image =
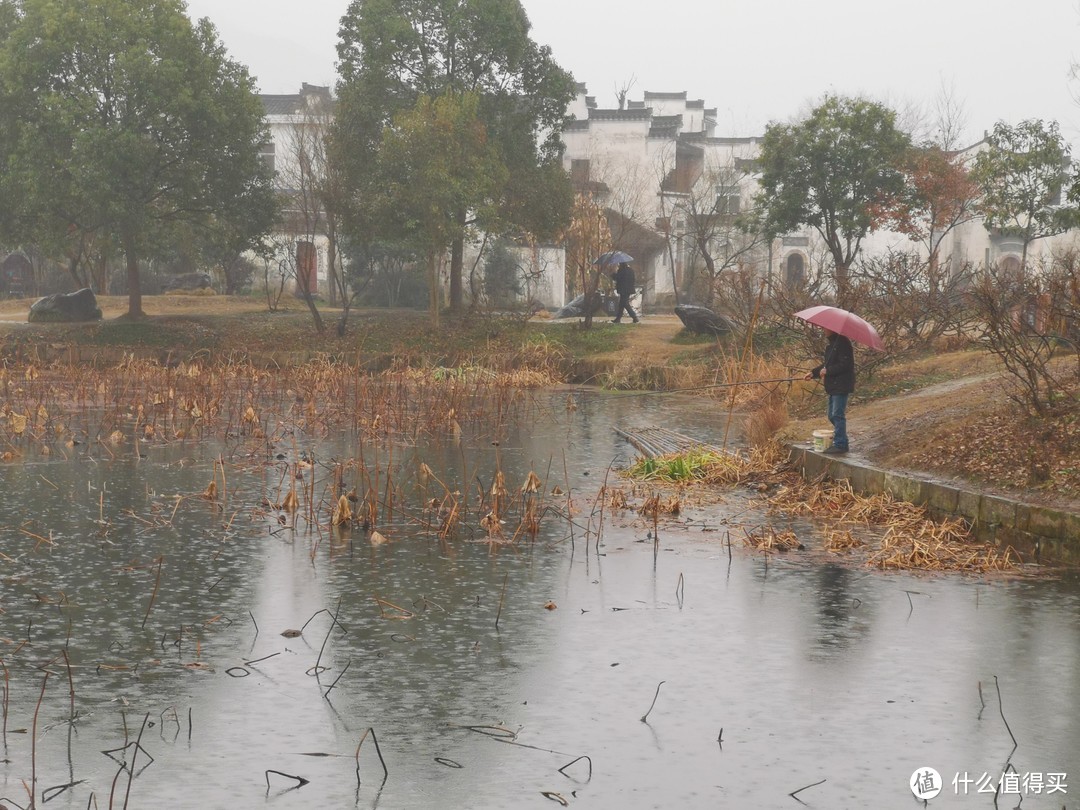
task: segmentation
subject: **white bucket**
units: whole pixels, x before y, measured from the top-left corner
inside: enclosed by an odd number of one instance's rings
[[[833,430],[816,430],[812,432],[813,442],[813,447],[816,452],[822,452],[831,446],[834,432]]]

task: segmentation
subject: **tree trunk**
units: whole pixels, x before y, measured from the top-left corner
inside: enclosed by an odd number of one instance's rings
[[[324,325],[322,321],[321,315],[315,303],[314,298],[309,291],[305,291],[303,296],[312,315],[315,326],[318,333],[321,334],[324,332]]]
[[[97,259],[96,274],[92,273],[97,288],[94,292],[98,295],[108,295],[108,262],[105,250],[102,250]]]
[[[837,301],[839,306],[845,308],[849,306],[850,289],[849,276],[849,269],[847,265],[842,264],[837,266],[836,270],[837,292]]]
[[[428,255],[429,285],[429,302],[431,323],[433,327],[437,329],[440,321],[439,316],[439,292],[437,262],[437,254],[432,250]]]
[[[451,259],[449,283],[449,307],[452,314],[459,315],[463,312],[463,267],[464,237],[458,237],[451,244]],[[460,215],[460,220],[464,222],[464,215]]]
[[[304,300],[308,307],[313,319],[317,332],[322,335],[324,329],[324,325],[322,321],[321,314],[316,305],[312,291],[309,284],[306,268],[302,272],[298,272],[296,276],[298,287]],[[299,282],[302,276],[304,277],[304,282]]]
[[[844,307],[849,292],[849,267],[850,261],[847,257],[836,235],[832,234],[827,237],[826,241],[834,261],[837,301],[838,306]]]
[[[140,319],[145,317],[141,304],[141,287],[138,260],[134,237],[126,233],[123,238],[123,247],[125,255],[127,268],[127,280],[129,307],[125,318],[132,319]]]
[[[328,266],[329,301],[331,306],[336,305],[339,291],[339,281],[337,271],[336,229],[333,215],[328,214],[326,223],[328,244],[327,248]],[[343,299],[345,295],[344,286],[342,283],[341,292]]]
[[[81,289],[89,285],[85,283],[79,271],[79,257],[69,257],[69,262],[68,269],[77,289]]]
[[[672,281],[675,303],[676,307],[681,304],[679,292],[679,281],[671,235],[669,226],[665,228],[665,241]],[[686,284],[686,278],[684,278],[682,283]]]

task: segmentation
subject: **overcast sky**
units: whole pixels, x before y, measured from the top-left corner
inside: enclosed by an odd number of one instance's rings
[[[945,86],[964,106],[967,140],[976,140],[999,119],[1014,123],[1027,118],[1055,119],[1070,142],[1080,145],[1080,82],[1069,81],[1070,66],[1080,58],[1080,0],[906,0],[899,2],[856,0],[665,0],[653,3],[607,0],[521,0],[533,24],[533,40],[551,47],[556,60],[586,86],[602,107],[616,107],[616,88],[632,83],[630,98],[640,100],[644,91],[684,91],[718,110],[718,135],[760,135],[769,121],[792,119],[824,93],[861,94],[899,107],[932,106]],[[191,17],[210,17],[232,57],[248,66],[263,93],[296,93],[302,83],[334,83],[338,23],[349,0],[187,0]]]

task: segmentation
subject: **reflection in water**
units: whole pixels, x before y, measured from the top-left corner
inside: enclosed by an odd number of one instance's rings
[[[818,608],[816,642],[820,653],[827,655],[833,650],[847,649],[858,641],[859,632],[866,627],[862,620],[866,613],[859,612],[863,604],[851,593],[850,582],[853,575],[850,569],[837,564],[827,563],[819,566],[817,573],[818,582],[817,595]]]
[[[391,542],[373,547],[366,532],[292,531],[263,500],[280,501],[289,484],[292,439],[272,449],[269,467],[265,447],[190,445],[143,449],[148,458],[82,459],[0,467],[7,497],[1,504],[0,654],[9,673],[10,696],[0,798],[26,806],[24,780],[42,790],[85,779],[51,798],[48,808],[121,807],[128,777],[103,751],[132,743],[146,717],[141,745],[154,760],[132,783],[128,807],[500,807],[546,806],[545,792],[584,807],[791,807],[790,791],[826,779],[798,797],[814,807],[910,807],[909,775],[925,765],[945,774],[999,772],[1012,746],[996,705],[995,675],[1018,747],[1011,762],[1021,772],[1067,772],[1080,780],[1080,599],[1075,581],[1016,582],[884,575],[799,553],[771,559],[766,577],[760,556],[722,547],[723,532],[770,521],[736,492],[714,507],[687,504],[683,515],[663,526],[657,554],[633,512],[608,512],[600,548],[583,538],[594,496],[611,461],[632,456],[611,426],[672,425],[707,442],[722,438],[723,425],[712,405],[668,398],[583,396],[570,412],[563,391],[539,402],[536,424],[424,447],[381,448],[381,465],[393,464],[395,514],[378,527]],[[416,473],[421,461],[475,506],[500,469],[514,498],[530,469],[543,480],[549,503],[565,509],[568,490],[576,528],[553,512],[544,517],[537,543],[494,549],[467,533],[446,544],[428,527],[422,504],[433,495]],[[297,440],[319,462],[319,498],[329,504],[337,461],[361,456],[351,440]],[[228,460],[229,502],[223,505],[201,499],[219,453]],[[1024,797],[1024,808],[1058,808],[1067,801],[1044,793]],[[390,776],[386,781],[370,738],[356,751],[367,728],[374,728]],[[950,797],[957,806],[989,807],[983,796]],[[365,480],[353,464],[346,473],[346,488]],[[666,681],[645,723],[641,722],[660,681]],[[270,770],[310,780],[298,790],[295,782]]]

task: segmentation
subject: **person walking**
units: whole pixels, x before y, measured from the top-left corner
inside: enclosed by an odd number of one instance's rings
[[[846,429],[846,410],[849,397],[854,391],[856,374],[852,342],[846,337],[827,329],[823,329],[828,339],[822,363],[806,374],[804,379],[822,379],[825,391],[828,396],[827,416],[834,428],[833,443],[822,452],[828,454],[843,454],[849,451],[849,441]]]
[[[621,262],[612,277],[615,283],[615,289],[619,296],[618,308],[613,323],[621,323],[621,318],[624,310],[632,319],[633,323],[639,323],[639,317],[630,305],[630,299],[636,292],[634,272],[628,262]]]

